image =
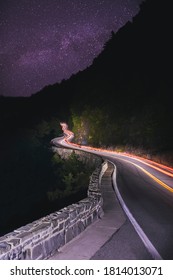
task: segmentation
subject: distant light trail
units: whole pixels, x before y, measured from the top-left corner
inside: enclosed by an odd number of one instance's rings
[[[129,154],[122,153],[118,153],[114,151],[107,150],[100,148],[96,148],[88,146],[83,146],[70,142],[74,137],[74,133],[69,130],[68,131],[68,127],[66,123],[60,123],[61,126],[64,133],[64,141],[69,145],[79,149],[83,148],[88,150],[100,152],[109,153],[113,153],[116,158],[117,153],[118,154],[124,157],[128,158],[128,157],[136,160],[170,177],[173,177],[173,174],[171,173],[172,172],[173,172],[173,168],[168,167],[166,166],[147,159],[133,155]],[[130,161],[126,159],[122,159],[122,158],[120,159],[131,164],[135,166],[141,170],[156,182],[164,188],[168,190],[169,192],[173,193],[173,188],[172,188],[166,184],[139,165]],[[149,163],[145,162],[147,161],[151,163]],[[164,169],[165,169],[168,171],[163,170]],[[168,170],[170,170],[170,172]]]

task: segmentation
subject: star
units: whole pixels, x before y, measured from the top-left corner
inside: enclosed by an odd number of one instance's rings
[[[1,78],[0,89],[1,95],[8,96],[29,96],[40,90],[47,85],[56,83],[68,78],[72,75],[92,64],[95,57],[102,51],[105,44],[109,39],[111,35],[111,30],[115,32],[139,11],[139,5],[142,0],[105,0],[95,0],[91,1],[85,0],[50,0],[23,0],[17,1],[11,0],[1,1],[0,7],[1,13],[0,32],[1,36],[0,45],[0,72]]]

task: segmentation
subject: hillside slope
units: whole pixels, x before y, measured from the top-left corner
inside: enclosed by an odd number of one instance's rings
[[[93,64],[85,70],[74,75],[68,80],[61,83],[45,87],[43,90],[29,98],[12,105],[10,111],[7,115],[8,106],[15,102],[9,100],[2,106],[4,114],[2,118],[5,127],[10,125],[14,128],[19,125],[24,126],[30,125],[43,119],[48,119],[53,116],[57,116],[62,119],[71,123],[76,131],[74,118],[77,118],[77,123],[84,121],[83,120],[87,122],[86,126],[88,130],[86,137],[88,142],[98,145],[101,144],[116,144],[130,145],[138,147],[151,148],[157,150],[172,150],[173,137],[170,125],[173,118],[172,106],[170,101],[172,94],[172,78],[170,69],[172,69],[172,51],[173,47],[172,38],[172,19],[170,1],[152,0],[148,0],[141,5],[141,9],[138,15],[134,17],[133,22],[129,22],[115,34],[113,32],[111,39],[107,42],[103,51],[93,62]],[[96,129],[105,131],[95,139],[93,134]],[[99,109],[100,119],[96,118]],[[93,127],[93,132],[90,131],[89,127]],[[105,127],[105,123],[110,125]]]

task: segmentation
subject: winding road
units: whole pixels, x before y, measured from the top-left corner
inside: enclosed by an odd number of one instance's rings
[[[168,167],[157,163],[150,160],[124,153],[116,153],[116,152],[103,149],[86,146],[82,146],[71,142],[74,136],[73,132],[69,131],[67,124],[61,122],[61,126],[64,133],[64,137],[55,138],[51,141],[54,146],[62,147],[79,150],[95,154],[101,156],[104,160],[108,160],[114,165],[115,169],[113,175],[113,184],[114,188],[122,207],[141,239],[153,259],[173,259],[173,168]]]

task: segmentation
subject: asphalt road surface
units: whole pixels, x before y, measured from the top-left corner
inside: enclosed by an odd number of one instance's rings
[[[152,256],[150,255],[137,234],[130,222],[127,220],[123,226],[101,247],[91,259],[92,260],[151,260]]]

